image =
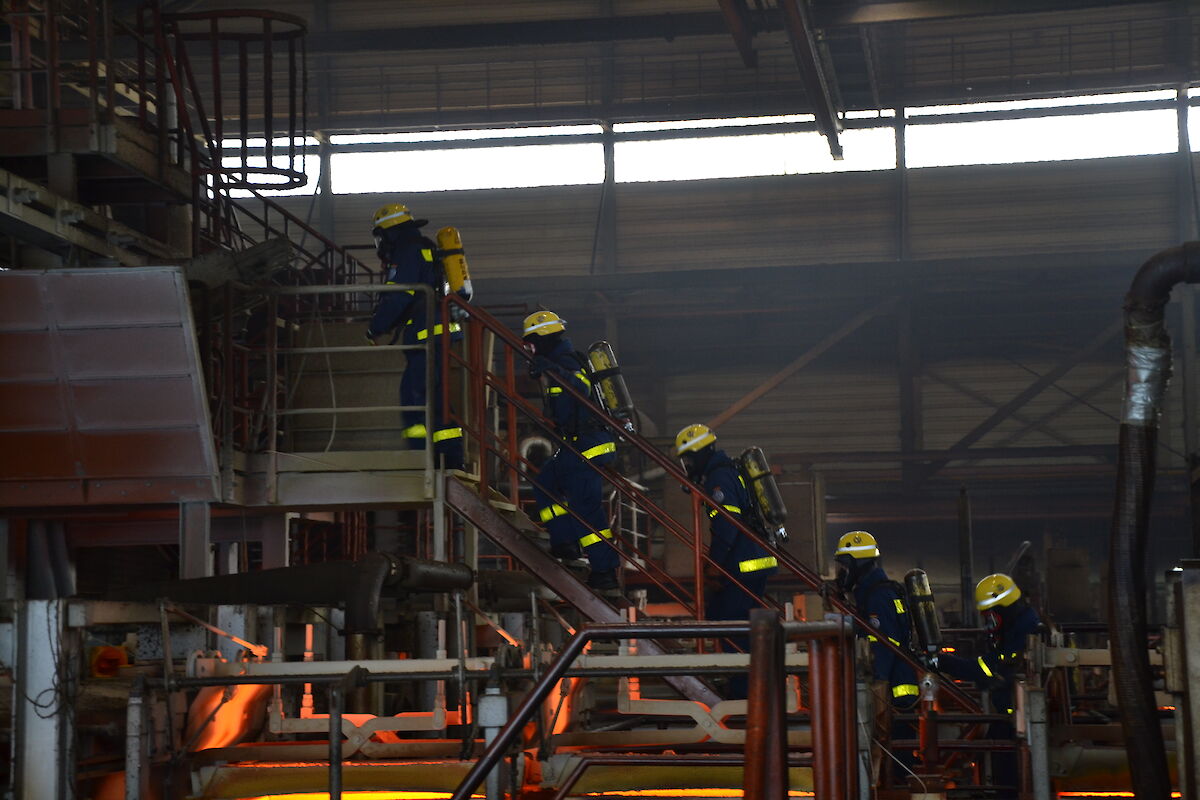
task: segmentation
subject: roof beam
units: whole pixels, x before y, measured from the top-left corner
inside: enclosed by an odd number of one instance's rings
[[[757,68],[757,54],[753,47],[752,41],[753,33],[749,24],[747,9],[744,0],[718,0],[728,28],[734,40],[745,66],[752,69]]]
[[[824,28],[984,16],[1005,16],[1026,13],[1042,13],[1116,7],[1136,4],[1136,0],[1058,0],[1049,3],[1044,0],[973,0],[967,3],[960,0],[901,0],[894,2],[845,3],[813,9],[817,27]]]
[[[783,9],[788,35],[809,103],[817,121],[819,130],[827,139],[833,158],[841,160],[843,153],[838,136],[841,126],[836,110],[831,88],[817,44],[808,11],[807,0],[779,0]]]
[[[468,24],[350,31],[311,32],[306,39],[310,54],[355,53],[374,51],[402,51],[597,43],[644,39],[661,39],[669,41],[679,37],[725,35],[729,30],[726,17],[717,11],[696,13],[601,17],[577,19]],[[764,30],[781,30],[782,22],[778,14],[772,11],[762,16],[759,27]]]

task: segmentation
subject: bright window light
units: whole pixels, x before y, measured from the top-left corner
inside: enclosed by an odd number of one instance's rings
[[[332,187],[335,194],[408,192],[592,184],[603,182],[603,149],[600,143],[506,146],[473,149],[346,153],[335,153],[331,158]]]
[[[907,128],[906,164],[913,168],[980,164],[997,164],[1067,160],[1167,153],[1178,149],[1174,110],[1163,109],[1073,116],[1043,117],[1013,120],[989,120],[916,126]]]
[[[1187,127],[1190,150],[1193,152],[1200,152],[1200,109],[1189,108],[1187,118]]]
[[[330,136],[330,141],[332,145],[353,144],[402,143],[494,139],[534,136],[570,136],[602,133],[601,125],[571,125],[493,129],[476,129],[470,130],[359,134],[343,134]]]
[[[1098,105],[1136,101],[1170,100],[1175,98],[1175,92],[1171,90],[1158,90],[1154,91],[1131,92],[1007,101],[999,101],[968,104],[913,107],[905,109],[906,117],[913,117],[957,113],[1036,109],[1088,105]]]
[[[625,123],[617,123],[613,125],[614,132],[648,132],[670,130],[704,129],[724,127],[766,125],[815,121],[815,116],[811,114],[797,114],[793,115],[735,118]]]
[[[841,162],[831,158],[827,141],[818,132],[801,132],[655,141],[618,142],[615,151],[617,180],[623,182],[682,180],[892,169],[896,166],[893,130],[884,128],[846,131],[841,136],[846,156]]]

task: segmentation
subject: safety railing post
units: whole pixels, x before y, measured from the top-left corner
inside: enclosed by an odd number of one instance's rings
[[[787,796],[787,733],[784,698],[785,667],[782,630],[777,613],[769,609],[752,609],[750,616],[750,641],[749,690],[746,725],[744,777],[745,796],[767,800],[784,800]]]
[[[506,402],[506,431],[509,455],[515,463],[520,458],[517,432],[517,424],[516,407],[510,402]],[[515,357],[513,349],[503,344],[505,353],[505,387],[509,397],[515,396],[516,392],[515,379]],[[520,481],[518,473],[514,465],[509,471],[510,502],[519,506]]]
[[[835,766],[832,751],[837,748],[838,742],[830,738],[829,721],[835,710],[830,705],[826,687],[833,676],[829,674],[826,652],[834,647],[834,643],[826,640],[814,639],[808,643],[809,661],[809,702],[812,736],[813,785],[815,800],[844,800],[834,794],[835,779],[834,774]]]
[[[421,300],[424,304],[427,336],[424,342],[425,352],[425,374],[423,378],[425,385],[425,398],[423,415],[425,447],[424,456],[425,479],[424,486],[426,498],[434,495],[434,472],[436,465],[433,437],[436,425],[433,413],[435,399],[434,394],[437,349],[435,345],[438,341],[437,328],[435,322],[435,300],[432,291],[424,291]],[[446,376],[443,372],[443,384]]]
[[[483,351],[483,325],[474,325],[471,330],[476,334],[469,339],[469,362],[471,367],[474,390],[472,408],[477,436],[479,483],[481,495],[487,497],[490,477],[489,472],[489,450],[486,398],[487,386],[486,374],[489,365],[484,364]]]
[[[703,536],[703,505],[700,497],[696,493],[691,493],[692,516],[694,587],[696,616],[698,620],[705,620],[704,575]]]
[[[278,434],[278,395],[277,388],[278,312],[279,306],[277,294],[273,293],[268,297],[266,326],[267,338],[267,348],[266,383],[268,418],[266,447],[268,455],[269,471],[267,477],[267,489],[269,502],[277,502],[278,456],[277,438]]]

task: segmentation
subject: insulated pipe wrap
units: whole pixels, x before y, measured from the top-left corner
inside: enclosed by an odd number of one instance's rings
[[[1170,351],[1168,347],[1128,346],[1126,352],[1126,393],[1123,407],[1122,424],[1143,427],[1157,427],[1161,412],[1161,404],[1170,375]]]
[[[1147,651],[1148,642],[1145,563],[1151,502],[1155,476],[1155,449],[1162,402],[1170,372],[1170,340],[1164,324],[1164,309],[1173,287],[1180,282],[1200,282],[1200,242],[1192,242],[1154,254],[1139,270],[1124,301],[1127,379],[1120,434],[1116,492],[1110,542],[1109,626],[1114,681],[1129,762],[1134,795],[1145,800],[1166,800],[1172,795],[1165,745],[1154,696],[1153,677]]]

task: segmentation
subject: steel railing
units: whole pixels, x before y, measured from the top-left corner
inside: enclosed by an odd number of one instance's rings
[[[622,420],[616,419],[551,372],[547,378],[578,402],[594,423],[607,430],[651,464],[665,470],[666,480],[683,486],[690,495],[690,516],[685,520],[677,519],[629,480],[615,472],[582,459],[622,499],[636,504],[651,520],[689,549],[694,573],[689,585],[675,578],[650,554],[615,538],[610,540],[624,564],[641,570],[649,581],[700,620],[704,619],[705,574],[722,576],[750,594],[738,575],[727,570],[708,556],[705,539],[712,509],[776,559],[780,572],[823,594],[833,609],[849,618],[865,632],[874,628],[854,607],[834,593],[829,593],[819,574],[783,550],[771,546],[766,537],[729,512],[683,472],[680,465],[642,437],[627,430]],[[477,449],[479,460],[479,491],[484,497],[495,488],[493,482],[506,486],[514,503],[522,480],[536,486],[536,468],[520,455],[517,445],[518,425],[536,426],[559,446],[578,453],[573,443],[553,429],[542,413],[518,389],[517,363],[524,364],[526,351],[522,339],[482,308],[470,306],[454,295],[444,299],[445,313],[455,304],[471,315],[464,325],[466,348],[462,355],[443,348],[442,369],[462,369],[466,376],[469,414],[460,414],[450,407],[448,393],[442,397],[444,416],[462,428]],[[946,685],[942,691],[966,710],[979,713],[979,705],[955,685]],[[919,672],[922,668],[908,652],[886,640],[880,640]],[[489,360],[485,359],[483,335],[493,336],[498,347]],[[781,611],[780,606],[769,598],[762,598],[763,605]],[[500,408],[496,414],[488,413],[493,396]],[[584,525],[588,523],[568,508],[567,512]],[[492,475],[494,463],[499,474]]]

